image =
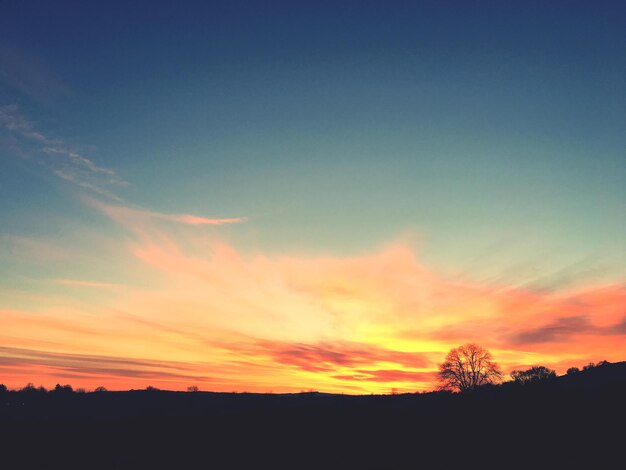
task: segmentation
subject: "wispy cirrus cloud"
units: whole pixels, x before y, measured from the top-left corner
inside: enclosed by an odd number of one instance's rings
[[[31,121],[19,114],[17,105],[4,105],[0,107],[0,124],[6,129],[17,134],[22,138],[48,145],[52,145],[61,142],[56,139],[50,139],[40,132],[35,129],[35,124]]]
[[[83,171],[72,169],[58,169],[53,170],[53,174],[63,180],[71,183],[75,185],[111,200],[121,202],[122,198],[110,190],[105,188],[97,182],[94,182],[92,177],[87,176],[86,178]]]
[[[189,225],[222,225],[240,223],[247,220],[243,217],[230,217],[218,218],[187,214],[166,213],[122,205],[123,199],[116,191],[121,187],[127,186],[128,182],[123,179],[111,168],[98,164],[88,157],[76,146],[70,145],[62,139],[49,136],[37,128],[36,123],[23,116],[16,105],[5,105],[0,107],[0,127],[14,136],[20,141],[27,142],[35,145],[38,161],[51,173],[62,180],[70,183],[106,200],[115,202],[120,205],[112,205],[97,201],[92,198],[86,198],[89,204],[100,209],[113,218],[123,218],[127,217],[144,220],[150,219]]]
[[[73,146],[66,143],[63,139],[51,137],[37,128],[36,124],[23,116],[16,105],[0,106],[0,125],[7,131],[25,143],[34,144],[38,162],[48,169],[52,174],[61,179],[104,197],[112,200],[121,201],[120,197],[115,193],[114,188],[129,184],[118,176],[115,171],[97,164]]]
[[[84,202],[96,208],[117,222],[129,227],[135,227],[146,221],[163,221],[195,226],[206,225],[215,225],[215,226],[241,223],[246,221],[247,217],[235,217],[221,218],[209,217],[187,214],[180,214],[164,213],[141,208],[131,207],[127,205],[118,205],[108,204],[88,197]]]
[[[103,167],[97,165],[92,161],[77,152],[61,146],[53,146],[42,148],[43,152],[49,155],[58,155],[66,158],[75,165],[91,172],[109,177],[109,182],[111,183],[125,185],[127,183],[119,178],[113,170]]]

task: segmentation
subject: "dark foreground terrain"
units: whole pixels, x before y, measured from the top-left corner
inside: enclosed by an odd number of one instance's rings
[[[95,469],[140,468],[244,469],[305,468],[333,469],[506,468],[603,469],[626,468],[626,362],[603,366],[535,384],[486,387],[465,395],[438,393],[385,396],[349,396],[314,393],[279,395],[149,391],[73,393],[4,392],[0,397],[0,468],[56,469],[75,468]]]

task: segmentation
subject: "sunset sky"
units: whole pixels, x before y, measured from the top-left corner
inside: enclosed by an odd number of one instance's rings
[[[382,393],[436,389],[435,371],[449,349],[473,341],[489,349],[504,371],[539,364],[564,372],[569,367],[603,360],[626,361],[626,4],[619,2],[455,2],[451,1],[173,2],[9,1],[0,2],[0,382],[12,388],[70,382],[74,387],[121,389],[156,387],[183,391],[189,385],[213,391]]]

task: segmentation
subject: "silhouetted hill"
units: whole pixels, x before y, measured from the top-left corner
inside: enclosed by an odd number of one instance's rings
[[[608,363],[575,373],[563,375],[557,378],[559,384],[565,389],[574,387],[592,389],[622,384],[626,375],[626,361],[617,363]]]
[[[0,395],[0,436],[3,450],[2,458],[14,468],[177,468],[189,466],[201,468],[319,468],[323,469],[466,468],[613,468],[620,465],[626,393],[626,361],[602,366],[530,385],[507,383],[500,386],[488,386],[464,395],[443,392],[378,396],[351,396],[316,393],[290,394],[244,394],[196,392],[140,391],[92,393],[40,393],[8,392]]]

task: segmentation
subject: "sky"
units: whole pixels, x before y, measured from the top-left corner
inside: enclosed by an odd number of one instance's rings
[[[69,383],[76,387],[120,389],[155,387],[180,390],[192,385],[212,391],[380,393],[435,390],[437,365],[451,348],[473,341],[488,349],[505,372],[541,363],[563,373],[569,366],[626,359],[626,34],[626,8],[622,2],[455,2],[451,1],[171,2],[13,1],[0,1],[0,382],[12,387]]]

